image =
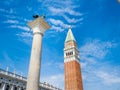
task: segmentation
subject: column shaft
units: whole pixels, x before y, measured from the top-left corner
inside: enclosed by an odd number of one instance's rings
[[[32,49],[31,54],[30,63],[28,75],[27,88],[26,90],[39,90],[39,86],[40,72],[40,59],[41,61],[40,57],[41,59],[41,54],[42,40],[42,35],[40,33],[36,33],[35,35],[34,33],[33,40]]]
[[[18,90],[21,90],[21,87],[19,87]]]
[[[15,89],[14,88],[13,84],[11,87],[11,90]]]
[[[5,90],[6,84],[4,82],[3,85],[2,90]]]

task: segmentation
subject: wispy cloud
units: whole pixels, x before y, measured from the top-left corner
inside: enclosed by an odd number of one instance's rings
[[[108,52],[109,54],[109,49],[115,47],[116,45],[117,44],[107,41],[108,42],[103,42],[99,40],[88,40],[80,49],[80,55],[82,60],[85,61],[85,60],[91,62],[96,62],[96,60],[99,60],[105,58],[105,57],[107,54]]]
[[[1,8],[0,7],[0,12],[7,13],[7,14],[11,14],[16,13],[12,8],[8,9],[8,10]]]
[[[64,29],[58,26],[55,26],[51,25],[53,26],[49,29],[54,30],[56,30],[54,31],[60,32],[64,31]]]
[[[70,26],[73,28],[75,28],[75,25],[70,24],[66,24],[61,20],[51,18],[48,20],[52,25],[51,30],[54,30],[58,32],[59,30],[59,32],[63,32],[64,30]]]
[[[105,84],[109,84],[120,83],[120,77],[116,76],[114,73],[110,73],[102,71],[98,71],[97,73],[96,71],[96,75],[100,78],[102,79]]]
[[[16,19],[16,16],[12,15],[8,15],[4,14],[6,15],[2,15],[9,19]]]
[[[67,9],[66,7],[65,12],[71,15],[77,16],[81,16],[82,14],[83,13],[77,12],[74,10],[72,10],[68,8]]]
[[[17,36],[26,37],[32,37],[32,34],[28,32],[22,32],[16,35],[19,35]]]
[[[65,30],[65,27],[66,29],[69,25],[64,23],[63,21],[54,19],[52,18],[51,17],[48,21],[52,24],[51,30],[54,30],[58,32],[58,31],[61,32]]]
[[[64,22],[60,20],[55,20],[57,19],[50,18],[49,21],[54,25],[60,26],[63,27],[68,27],[69,25],[68,24],[64,24]]]
[[[83,17],[79,19],[75,18],[69,18],[68,16],[64,15],[63,16],[68,23],[75,23],[82,22],[84,20]]]
[[[7,14],[9,15],[3,15],[8,18],[6,19],[8,20],[2,22],[8,25],[7,28],[10,28],[15,29],[20,31],[15,35],[18,36],[20,41],[24,42],[25,44],[30,45],[31,41],[32,34],[30,33],[28,32],[30,32],[30,28],[28,26],[27,27],[25,23],[31,20],[28,19],[20,16],[15,16],[11,14]]]
[[[82,19],[83,13],[82,13],[76,9],[79,8],[79,4],[78,6],[75,2],[77,1],[64,0],[58,1],[49,0],[45,0],[43,1],[39,0],[40,3],[42,3],[42,7],[47,8],[48,13],[49,11],[48,15],[54,17],[52,16],[56,17],[61,18],[61,20],[53,18],[50,18],[49,21],[53,24],[53,28],[50,28],[55,30],[56,28],[56,31],[63,31],[67,29],[63,29],[69,26],[68,24],[70,24],[70,26],[74,28],[79,24],[76,24],[82,21],[83,21],[83,17]],[[73,18],[70,18],[71,17]]]
[[[3,22],[5,23],[14,24],[18,24],[20,22],[18,20],[14,20],[10,19]]]
[[[16,34],[16,35],[20,38],[18,39],[28,45],[31,45],[32,41],[32,36],[33,36],[31,32],[23,32]]]
[[[74,10],[79,7],[79,3],[78,6],[75,2],[77,1],[63,0],[59,1],[55,0],[56,1],[50,0],[46,0],[42,1],[43,8],[44,7],[48,8],[48,9],[51,13],[53,15],[60,15],[67,14],[75,16],[81,16],[82,14],[78,11]]]
[[[13,28],[20,29],[26,31],[31,31],[29,30],[31,29],[26,26],[14,25],[12,25],[8,27]]]
[[[78,5],[74,2],[76,1],[66,0],[60,0],[62,1],[53,0],[55,1],[51,0],[46,0],[42,1],[40,0],[38,1],[42,2],[42,6],[45,7],[49,8],[51,6],[55,7],[60,8],[64,6],[65,7],[70,7],[68,8],[73,9],[79,7],[79,3]]]
[[[112,70],[113,72],[113,67],[111,66],[108,67],[108,63],[105,62],[106,56],[110,54],[111,50],[112,49],[118,46],[117,45],[115,42],[106,41],[102,41],[97,39],[93,40],[89,39],[84,41],[86,42],[81,46],[79,50],[80,52],[81,64],[83,77],[85,81],[90,83],[91,82],[95,82],[99,80],[102,81],[99,83],[103,83],[104,82],[106,84],[120,83],[120,79],[119,81],[120,78],[112,72],[111,73],[107,72],[104,71],[107,69],[107,71],[111,71]],[[119,69],[114,69],[118,71],[119,71]],[[118,73],[120,72],[116,72]],[[90,77],[92,78],[89,78]]]
[[[67,14],[75,16],[81,16],[82,14],[83,13],[77,12],[69,8],[65,8],[61,7],[62,8],[49,7],[49,11],[54,15],[62,15]]]

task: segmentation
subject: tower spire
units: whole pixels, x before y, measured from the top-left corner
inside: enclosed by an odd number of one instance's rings
[[[68,27],[68,31],[67,36],[65,42],[71,41],[75,41],[76,43],[76,41],[72,32],[71,27]]]

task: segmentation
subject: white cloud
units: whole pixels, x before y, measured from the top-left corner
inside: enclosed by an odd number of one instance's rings
[[[83,82],[86,83],[94,83],[98,82],[100,84],[108,85],[110,86],[114,84],[120,84],[120,80],[119,73],[120,75],[119,68],[120,67],[115,66],[113,67],[110,63],[110,62],[105,59],[109,59],[105,57],[108,56],[110,54],[111,50],[112,49],[116,47],[117,45],[116,43],[108,41],[92,40],[88,39],[90,40],[86,40],[85,44],[83,44],[79,50],[80,50],[81,62],[82,72],[83,78]]]
[[[10,19],[16,19],[16,16],[12,15],[3,15],[6,17]]]
[[[52,12],[54,14],[60,14],[64,12],[64,11],[58,8],[50,7],[49,8],[50,12]]]
[[[50,18],[49,21],[54,25],[58,25],[64,28],[70,26],[66,24],[65,25],[63,21]]]
[[[4,23],[7,23],[11,24],[9,23],[14,24],[18,24],[20,22],[16,20],[14,20],[10,19],[12,20],[8,19],[10,20],[4,21]]]
[[[103,71],[98,71],[96,74],[98,77],[102,79],[104,83],[109,84],[120,83],[120,77],[117,76],[112,73],[108,73]]]
[[[79,11],[77,11],[77,7],[78,9],[80,5],[75,3],[77,2],[75,1],[67,0],[63,0],[59,1],[55,0],[56,1],[51,0],[47,1],[49,0],[45,0],[41,2],[41,0],[38,1],[41,3],[42,3],[42,7],[47,8],[48,8],[49,16],[54,16],[52,15],[60,17],[62,16],[65,20],[73,25],[75,23],[77,23],[83,20],[83,18],[80,18],[83,14]],[[71,17],[75,17],[73,18],[71,18],[71,19],[67,16],[70,15]],[[79,17],[79,19],[76,19],[76,16],[78,18]]]
[[[10,14],[17,13],[11,8],[8,10],[1,8],[0,7],[0,12],[4,12],[5,13]]]
[[[69,8],[65,8],[61,7],[61,8],[50,7],[48,8],[50,12],[54,15],[62,15],[67,14],[75,16],[81,16],[82,14],[83,13],[77,12],[76,11]]]
[[[56,20],[52,18],[51,17],[48,21],[52,24],[51,30],[56,30],[58,33],[58,31],[61,32],[65,30],[65,27],[66,29],[69,25],[64,23],[64,22],[60,20]],[[73,27],[75,26],[70,25]]]
[[[31,29],[26,26],[14,25],[8,26],[11,28],[15,28],[20,29],[26,31],[31,31],[29,30]]]
[[[65,24],[62,20],[60,20],[56,19],[58,20],[51,18],[47,20],[52,24],[51,30],[55,30],[61,32],[63,31],[70,26],[73,28],[75,28],[75,25],[70,24],[72,25]]]
[[[116,45],[114,43],[110,42],[103,42],[99,40],[89,40],[79,49],[80,51],[81,60],[90,62],[95,63],[96,61],[97,60],[104,59],[107,54],[109,53],[109,49],[114,47]]]
[[[64,88],[63,84],[64,86],[64,75],[62,74],[55,74],[57,75],[52,75],[41,77],[41,81],[44,82],[46,82],[60,88],[63,89]]]
[[[66,7],[65,12],[71,14],[69,15],[80,16],[83,14],[79,12],[77,12],[74,10],[67,8]]]
[[[4,23],[8,23],[17,24],[25,24],[30,21],[29,19],[19,16],[11,14],[4,14],[3,17],[4,15],[7,19],[8,20],[4,21]],[[4,9],[3,8],[3,10],[4,10]]]
[[[72,18],[67,17],[69,16],[64,15],[63,16],[68,23],[76,23],[80,22],[84,20],[83,18],[78,19]]]
[[[64,29],[58,26],[54,26],[54,25],[49,29],[54,30],[56,30],[58,32],[59,31],[60,32],[64,31]]]
[[[26,37],[32,37],[32,34],[28,32],[23,32],[19,34],[17,34],[17,36]]]
[[[32,41],[32,36],[33,36],[31,32],[22,32],[17,34],[16,34],[19,38],[20,41],[23,42],[28,45],[31,45]]]
[[[75,16],[81,16],[82,14],[74,9],[78,8],[80,6],[78,3],[77,5],[75,1],[67,0],[60,0],[62,1],[53,0],[55,1],[51,0],[44,0],[43,2],[42,0],[42,6],[46,8],[48,8],[51,13],[49,14],[54,15],[60,15],[67,14]],[[40,0],[39,1],[41,2]]]
[[[56,17],[60,17],[61,18],[61,20],[56,20],[56,19],[51,18],[49,20],[53,25],[52,25],[53,27],[51,29],[56,30],[56,31],[64,31],[65,28],[67,28],[68,26],[70,26],[74,28],[77,26],[75,24],[82,21],[83,20],[83,18],[81,18],[81,17],[83,14],[81,12],[77,11],[77,8],[79,8],[80,5],[79,4],[76,4],[76,1],[71,1],[71,0],[61,0],[61,1],[57,1],[57,0],[53,1],[53,0],[44,0],[44,1],[39,0],[39,2],[43,5],[40,6],[42,7],[43,11],[46,7],[49,13],[48,14],[49,14],[49,16],[56,16]],[[68,16],[74,17],[73,18],[70,18]],[[66,19],[67,23],[66,22],[64,22]],[[67,24],[69,23],[70,25]],[[61,20],[63,20],[62,22]],[[76,19],[76,18],[78,18]]]
[[[79,7],[79,4],[76,4],[75,1],[67,0],[60,0],[62,1],[54,0],[45,0],[43,1],[39,0],[41,4],[42,1],[42,6],[45,7],[49,8],[49,7],[53,6],[54,7],[60,8],[65,7],[63,8],[68,7],[70,7],[68,8],[73,9]]]

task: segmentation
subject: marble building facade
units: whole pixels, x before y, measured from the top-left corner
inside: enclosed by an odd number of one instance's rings
[[[0,90],[26,90],[26,88],[27,78],[22,76],[23,75],[19,75],[14,72],[15,73],[10,72],[7,70],[0,69]],[[39,90],[62,90],[58,88],[45,82],[43,83],[40,82],[39,85]]]

